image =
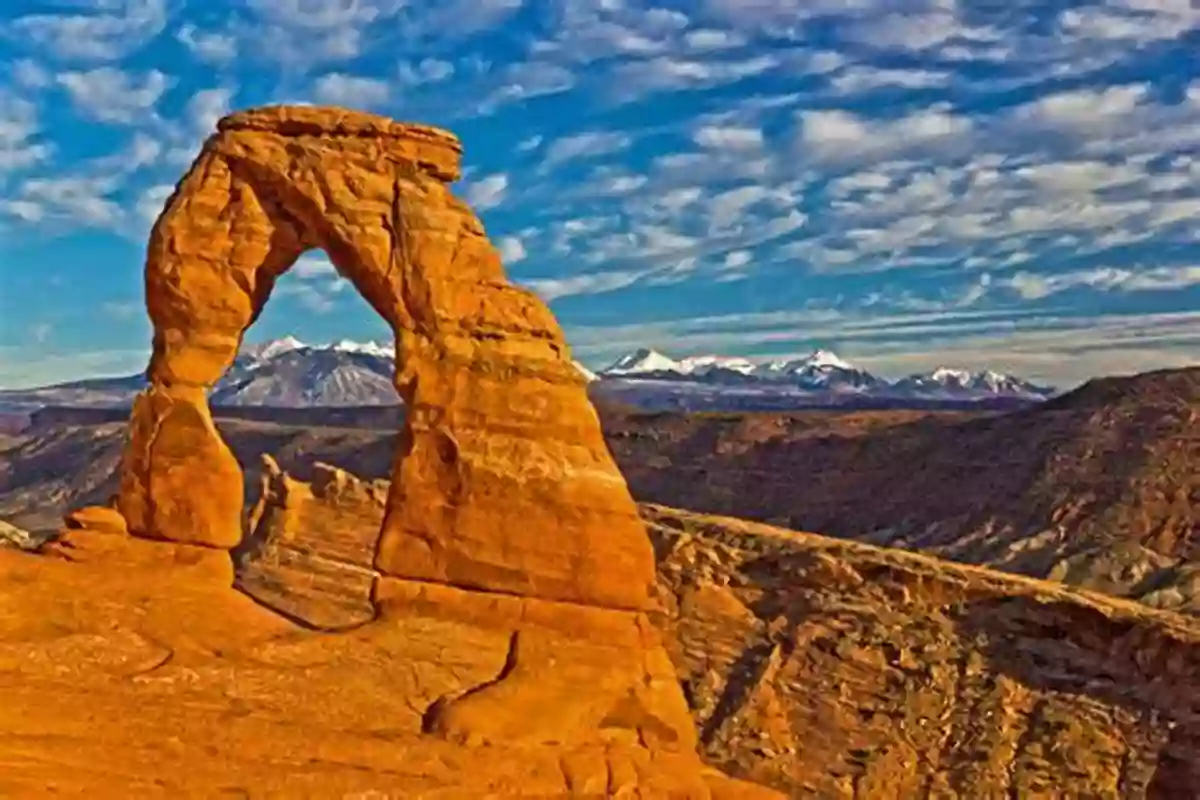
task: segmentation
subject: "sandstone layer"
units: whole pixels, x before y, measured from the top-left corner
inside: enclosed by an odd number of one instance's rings
[[[653,557],[628,491],[606,448],[598,421],[555,318],[534,294],[507,282],[499,256],[476,215],[446,185],[460,176],[461,144],[448,132],[345,110],[306,107],[271,107],[234,114],[222,120],[153,227],[146,262],[147,305],[154,330],[149,389],[135,402],[117,504],[133,535],[231,550],[242,537],[243,489],[239,465],[213,425],[205,394],[228,368],[279,278],[305,251],[319,247],[393,330],[399,360],[395,386],[409,408],[392,472],[392,488],[374,561],[386,575],[612,608],[645,609],[653,579]]]
[[[702,767],[693,751],[695,736],[672,668],[645,615],[391,579],[380,604],[382,619],[341,633],[314,632],[271,612],[231,587],[234,572],[228,555],[216,549],[139,539],[125,534],[78,529],[67,533],[40,556],[0,547],[0,797],[78,796],[94,798],[498,798],[543,797],[750,798],[775,796]]]
[[[666,613],[656,617],[685,693],[702,752],[712,766],[800,798],[1035,797],[1190,798],[1200,794],[1200,628],[1193,619],[1044,582],[877,547],[655,506],[643,506],[658,554],[659,593]],[[317,557],[281,564],[280,552],[322,551],[322,538],[296,531],[264,530],[253,555],[240,565],[239,584],[252,595],[324,625],[355,620],[350,589],[306,581],[305,573],[322,574]],[[357,480],[340,472],[344,485]]]

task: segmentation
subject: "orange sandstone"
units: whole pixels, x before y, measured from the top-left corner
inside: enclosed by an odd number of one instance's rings
[[[476,215],[446,187],[460,172],[461,145],[450,133],[340,109],[272,106],[239,113],[223,119],[153,227],[146,264],[147,305],[154,329],[150,387],[135,404],[117,505],[135,536],[232,549],[241,539],[242,476],[234,458],[214,428],[204,394],[228,368],[277,281],[305,251],[319,247],[394,331],[398,359],[397,387],[408,408],[375,562],[382,574],[529,597],[630,609],[647,608],[654,577],[653,554],[626,485],[614,464],[558,323],[537,296],[507,282],[500,258]]]

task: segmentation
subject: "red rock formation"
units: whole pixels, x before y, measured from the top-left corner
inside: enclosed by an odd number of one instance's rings
[[[445,186],[459,176],[460,144],[447,132],[337,109],[274,106],[235,114],[222,120],[152,230],[146,269],[147,304],[154,328],[154,350],[148,372],[152,385],[135,404],[118,505],[135,535],[230,549],[242,538],[242,477],[236,461],[214,428],[204,394],[228,368],[279,277],[307,250],[320,247],[395,332],[400,369],[395,382],[410,411],[398,455],[376,566],[388,575],[546,599],[630,609],[646,608],[654,577],[652,552],[624,481],[612,461],[557,321],[532,293],[507,283],[499,256],[475,214]]]
[[[611,458],[583,383],[553,315],[535,296],[506,282],[500,259],[475,215],[445,187],[459,175],[460,145],[448,133],[336,109],[280,107],[239,113],[223,120],[153,227],[146,269],[147,304],[155,333],[148,388],[134,404],[116,508],[136,538],[168,540],[161,545],[91,532],[89,519],[115,531],[110,513],[83,512],[62,544],[64,557],[144,564],[164,558],[140,549],[160,547],[179,562],[212,564],[242,540],[243,474],[213,423],[205,393],[229,367],[276,281],[305,250],[320,247],[394,330],[400,366],[395,383],[408,408],[389,489],[366,484],[326,467],[312,484],[292,480],[269,463],[248,549],[268,543],[282,563],[314,540],[369,593],[371,602],[318,608],[293,591],[293,609],[354,615],[344,647],[365,641],[364,665],[327,674],[341,703],[322,702],[326,721],[344,713],[359,730],[364,708],[418,743],[404,766],[411,770],[442,745],[459,746],[467,759],[508,747],[513,771],[527,784],[546,786],[539,757],[554,764],[550,795],[733,797],[759,791],[707,773],[696,754],[696,733],[665,645],[648,618],[655,578],[654,550],[626,485]],[[180,629],[149,632],[143,605],[177,604],[143,585],[165,577],[129,566],[126,580],[138,586],[122,605],[77,620],[84,636],[113,625],[155,642],[187,642]],[[254,657],[237,656],[237,619],[216,622],[230,642],[197,657],[200,672],[253,683]],[[458,796],[512,796],[510,778],[469,767],[433,782]],[[226,602],[233,570],[200,575],[197,596]],[[177,616],[178,627],[201,626],[210,615],[203,600]],[[299,696],[283,714],[314,718]],[[397,781],[404,796],[423,796],[416,783]],[[134,686],[125,701],[139,707],[149,699]],[[246,624],[277,624],[242,610]],[[381,675],[363,668],[381,657],[387,668]],[[104,735],[129,738],[131,727]],[[326,627],[329,613],[309,624]]]

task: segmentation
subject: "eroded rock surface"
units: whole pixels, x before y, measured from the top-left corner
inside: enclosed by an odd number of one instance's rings
[[[659,557],[659,588],[667,615],[656,618],[684,691],[701,750],[712,766],[799,797],[862,798],[1056,796],[1134,798],[1194,797],[1200,785],[1200,629],[1193,619],[1041,582],[908,553],[646,504],[643,508]],[[266,559],[248,558],[240,568],[254,582],[275,578],[283,595],[298,591],[324,617],[336,616],[345,603],[341,592],[322,596]],[[556,684],[530,680],[510,688],[553,699]],[[597,638],[618,642],[633,631],[613,629]],[[574,678],[590,683],[603,680],[580,667]],[[495,729],[512,723],[510,716],[496,712]],[[483,697],[475,714],[494,714]]]
[[[374,563],[386,575],[614,608],[644,609],[653,583],[653,558],[627,489],[608,452],[597,419],[557,322],[536,295],[507,283],[499,255],[473,212],[445,185],[459,176],[460,144],[447,132],[338,109],[276,106],[239,113],[223,119],[153,228],[146,264],[147,304],[154,327],[154,350],[148,373],[152,385],[135,404],[117,504],[135,535],[220,548],[234,548],[241,539],[242,481],[236,461],[213,426],[204,394],[230,366],[247,327],[258,317],[277,279],[307,250],[320,247],[395,332],[399,365],[395,383],[409,410],[395,463],[393,487]]]
[[[746,798],[775,796],[702,766],[694,753],[694,734],[669,661],[643,615],[391,579],[380,622],[337,633],[307,631],[234,590],[231,560],[215,549],[75,529],[41,556],[0,549],[0,797],[39,798],[54,795],[106,798],[250,797],[397,797],[410,798],[559,797]]]
[[[376,617],[371,592],[378,574],[374,568],[374,557],[389,490],[387,481],[365,481],[327,464],[315,464],[311,483],[298,480],[284,473],[272,457],[263,455],[259,499],[250,516],[250,532],[243,551],[236,556],[243,566],[238,575],[238,586],[267,605],[317,628],[336,629],[360,625]]]

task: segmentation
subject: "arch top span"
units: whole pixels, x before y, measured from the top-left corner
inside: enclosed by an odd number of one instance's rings
[[[476,214],[446,186],[460,175],[462,146],[450,132],[339,108],[275,106],[238,112],[222,119],[153,227],[146,259],[146,303],[155,333],[149,387],[134,405],[116,505],[135,535],[222,548],[234,548],[242,536],[243,478],[238,463],[214,427],[206,395],[237,356],[243,336],[269,299],[274,283],[307,249],[320,248],[395,333],[397,359],[396,385],[408,408],[397,448],[391,492],[376,556],[377,568],[386,575],[526,596],[623,608],[647,607],[654,582],[654,554],[627,486],[613,461],[559,325],[541,299],[507,281],[500,258]]]
[[[436,177],[447,182],[457,181],[461,176],[462,145],[458,137],[445,129],[422,124],[396,121],[387,117],[339,107],[319,106],[275,105],[252,108],[232,113],[217,122],[218,133],[254,132],[274,134],[284,137],[367,138],[382,142],[397,155],[427,166]]]

